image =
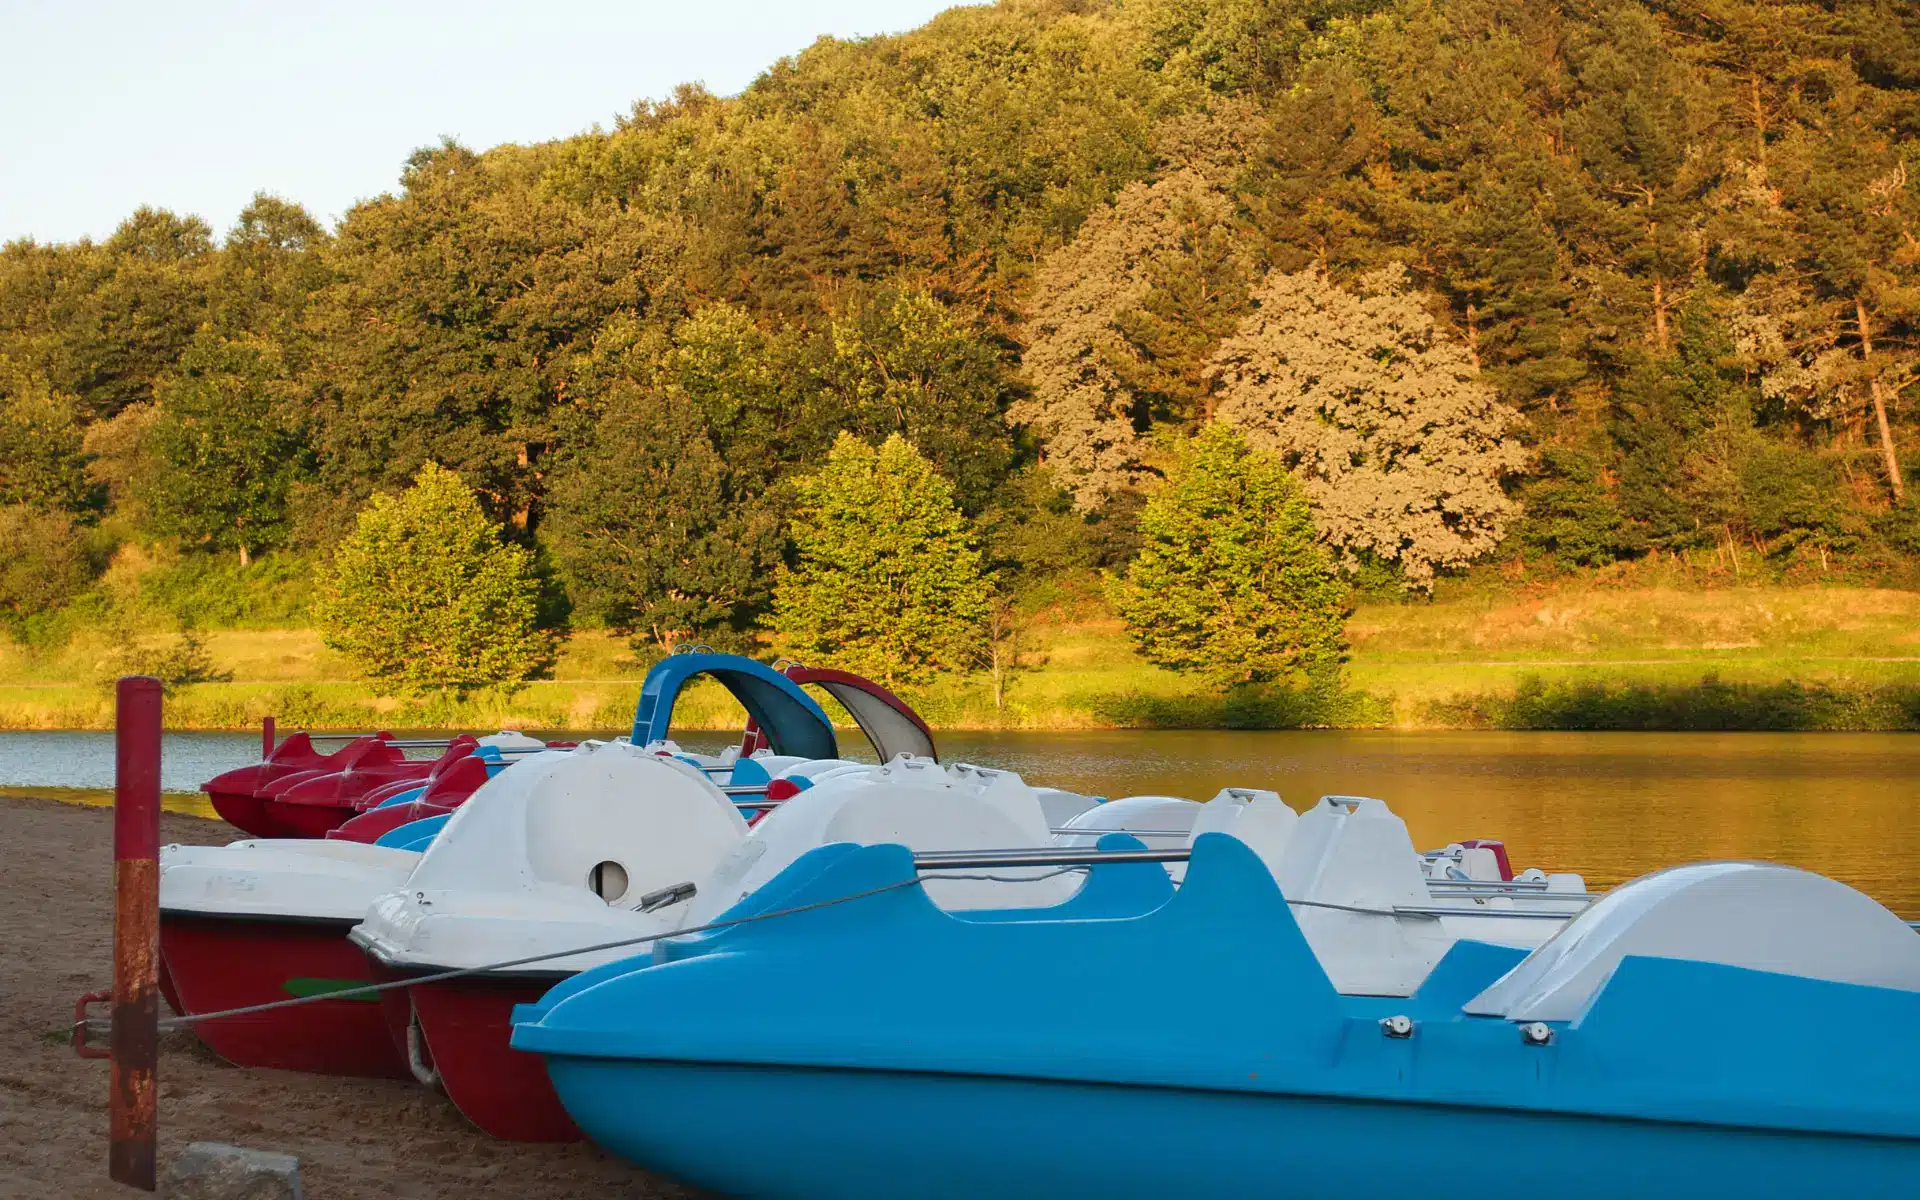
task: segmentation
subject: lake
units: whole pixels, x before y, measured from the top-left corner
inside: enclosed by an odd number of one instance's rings
[[[1834,876],[1862,889],[1907,918],[1920,918],[1920,738],[1907,734],[1686,734],[1101,731],[1064,733],[949,732],[938,737],[943,759],[1015,770],[1030,781],[1111,797],[1152,793],[1206,800],[1224,785],[1272,788],[1300,809],[1327,793],[1363,794],[1387,800],[1424,849],[1475,835],[1504,838],[1516,865],[1582,872],[1594,887],[1609,886],[1664,865],[1710,858],[1756,858],[1788,863]],[[112,735],[103,733],[0,732],[0,788],[102,788],[113,785]],[[255,734],[185,733],[166,736],[162,787],[186,793],[217,772],[256,760],[260,742]],[[682,745],[711,751],[734,740],[724,733],[681,734]],[[175,797],[168,806],[212,815],[188,797]]]

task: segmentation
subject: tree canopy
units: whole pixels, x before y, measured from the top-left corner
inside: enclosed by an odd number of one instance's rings
[[[772,599],[742,572],[793,550],[769,524],[846,433],[872,444],[903,436],[945,477],[964,516],[1125,557],[1144,501],[1174,466],[1166,448],[1224,421],[1298,473],[1324,544],[1407,587],[1508,554],[1567,570],[1726,546],[1747,547],[1793,578],[1905,576],[1920,565],[1910,472],[1920,357],[1920,14],[1890,0],[1558,0],[1003,0],[955,9],[894,37],[822,39],[727,98],[690,85],[587,132],[527,146],[427,145],[399,165],[395,186],[325,226],[291,199],[260,195],[224,233],[194,216],[143,206],[104,239],[0,246],[0,498],[108,541],[145,536],[213,555],[282,545],[324,555],[372,495],[404,487],[430,461],[458,473],[508,542],[555,561],[577,617],[668,638],[764,625]],[[1075,554],[1026,545],[1001,574],[1052,570]]]
[[[1275,458],[1256,450],[1229,427],[1215,423],[1177,451],[1164,483],[1150,496],[1140,519],[1141,551],[1110,589],[1114,603],[1141,654],[1155,664],[1202,675],[1222,684],[1264,683],[1282,679],[1317,681],[1336,676],[1344,655],[1345,589],[1317,540],[1304,490]]]
[[[498,529],[484,517],[473,493],[455,473],[430,462],[416,474],[412,486],[400,494],[376,493],[320,573],[316,614],[327,645],[348,655],[371,677],[415,690],[460,690],[519,682],[550,662],[551,642],[535,625],[539,586],[527,551],[501,542]]]
[[[802,507],[791,524],[798,564],[780,576],[774,592],[772,626],[790,653],[871,674],[887,682],[922,682],[935,670],[970,667],[983,647],[989,592],[967,524],[954,503],[953,489],[909,442],[895,433],[878,447],[843,432],[818,473],[796,481]]]

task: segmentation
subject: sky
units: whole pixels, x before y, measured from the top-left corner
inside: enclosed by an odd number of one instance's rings
[[[221,235],[257,190],[301,202],[330,225],[357,201],[394,189],[407,154],[448,134],[475,149],[561,137],[612,123],[639,99],[664,97],[678,83],[698,81],[719,94],[737,93],[769,65],[824,35],[848,37],[910,30],[959,0],[388,0],[170,0],[0,0],[0,243],[24,237],[46,242],[105,237],[141,203],[201,215]]]

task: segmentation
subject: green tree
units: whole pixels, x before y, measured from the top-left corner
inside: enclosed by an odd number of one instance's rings
[[[610,316],[643,296],[638,273],[646,258],[636,225],[610,206],[579,207],[548,199],[502,163],[450,143],[413,154],[403,175],[404,193],[363,204],[351,212],[325,253],[332,279],[313,299],[308,329],[324,346],[307,366],[324,486],[334,495],[358,498],[376,487],[396,485],[426,461],[443,462],[469,480],[494,516],[526,526],[539,493],[541,459],[555,439],[554,414],[571,364]]]
[[[1003,416],[1012,388],[999,351],[926,292],[883,289],[865,302],[853,306],[831,325],[818,375],[828,394],[821,415],[835,426],[874,440],[896,433],[908,439],[951,481],[963,510],[976,513],[993,487],[1005,476],[1012,449]]]
[[[302,206],[265,193],[257,193],[230,229],[212,283],[210,302],[212,325],[232,337],[245,333],[268,336],[284,344],[295,339],[310,300],[329,280],[323,253],[331,241],[323,227]]]
[[[677,325],[658,375],[661,383],[688,397],[697,408],[715,448],[748,493],[757,493],[772,485],[792,463],[816,459],[829,448],[833,429],[817,415],[816,389],[802,387],[799,338],[786,331],[762,329],[747,311],[733,304],[707,304]],[[631,363],[629,377],[647,379],[647,363]],[[627,329],[632,323],[622,321],[609,327]],[[639,341],[639,331],[629,329],[628,336]]]
[[[1121,578],[1110,578],[1109,594],[1142,655],[1157,665],[1198,674],[1224,686],[1296,677],[1317,681],[1335,677],[1345,654],[1346,590],[1316,538],[1304,490],[1275,458],[1251,449],[1237,432],[1216,423],[1205,428],[1177,456],[1163,485],[1151,494],[1140,520],[1143,548]]]
[[[1525,516],[1513,531],[1525,547],[1553,555],[1557,562],[1567,566],[1600,566],[1645,550],[1644,538],[1628,527],[1617,499],[1606,485],[1598,456],[1575,447],[1549,446],[1542,450],[1539,474],[1524,489]]]
[[[616,385],[590,441],[556,474],[549,491],[548,516],[542,528],[576,609],[617,629],[640,631],[652,644],[668,650],[684,639],[736,639],[766,598],[766,580],[780,557],[780,522],[768,507],[746,500],[706,433],[697,407],[678,391],[645,389],[629,381]]]
[[[128,405],[152,399],[154,385],[179,357],[207,315],[207,272],[216,257],[210,228],[201,219],[143,207],[123,222],[99,250],[82,256],[88,269],[69,278],[70,292],[62,299],[68,314],[64,336],[72,381],[61,381],[61,388],[77,396],[94,417],[109,418]]]
[[[215,551],[236,551],[243,567],[254,552],[281,544],[287,535],[289,491],[312,470],[303,430],[292,418],[280,394],[286,385],[279,346],[262,340],[227,340],[207,330],[201,334],[183,356],[175,372],[159,384],[160,412],[142,446],[153,456],[155,473],[145,490],[148,525],[153,532]]]
[[[415,689],[463,690],[518,682],[551,662],[551,638],[536,626],[539,587],[530,553],[501,540],[499,528],[486,518],[473,493],[456,474],[429,462],[418,471],[412,487],[398,495],[376,494],[320,574],[316,616],[327,645],[346,653],[372,677]]]
[[[0,460],[0,504],[30,503],[45,508],[77,512],[97,504],[99,491],[87,478],[82,429],[71,398],[53,392],[44,377],[0,355],[0,444],[7,448]]]
[[[45,511],[26,504],[8,504],[0,508],[0,623],[16,635],[30,618],[51,611],[85,588],[92,575],[80,536],[68,514]]]
[[[955,505],[952,487],[914,447],[896,433],[877,448],[843,432],[819,473],[796,481],[802,508],[791,524],[799,564],[776,580],[772,626],[792,653],[881,678],[888,683],[925,681],[936,669],[959,670],[977,660],[984,643],[990,593],[965,520]]]

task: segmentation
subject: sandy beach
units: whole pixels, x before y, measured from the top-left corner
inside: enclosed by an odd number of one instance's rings
[[[698,1194],[631,1167],[587,1145],[539,1146],[495,1142],[471,1127],[443,1098],[412,1084],[237,1069],[215,1058],[187,1032],[165,1038],[160,1063],[160,1160],[164,1168],[189,1141],[215,1140],[298,1155],[309,1200],[405,1200],[435,1198],[541,1200],[692,1197]],[[77,1059],[67,1043],[73,1002],[80,993],[105,987],[111,980],[111,812],[32,798],[0,797],[0,844],[6,855],[0,874],[0,1198],[121,1197],[136,1194],[110,1182],[106,1176],[107,1063]],[[166,814],[162,841],[219,844],[238,835],[219,821]]]

